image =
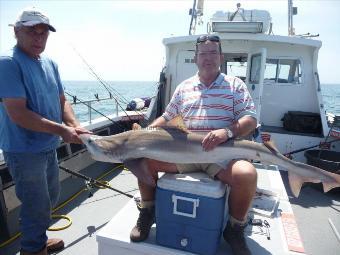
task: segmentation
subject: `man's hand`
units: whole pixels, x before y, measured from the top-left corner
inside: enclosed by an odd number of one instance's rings
[[[92,132],[85,129],[86,128],[80,127],[74,127],[64,126],[64,129],[62,133],[60,134],[64,141],[64,142],[69,143],[83,144],[79,136],[81,134],[92,134]]]
[[[217,129],[219,130],[214,130],[209,132],[205,137],[202,142],[202,146],[205,151],[208,151],[213,149],[220,144],[228,140],[229,136],[228,138],[227,131],[224,129]]]

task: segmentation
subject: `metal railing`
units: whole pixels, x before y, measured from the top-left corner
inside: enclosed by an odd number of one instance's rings
[[[112,97],[100,98],[96,96],[96,99],[88,100],[82,100],[81,102],[77,102],[77,98],[73,98],[73,102],[71,102],[71,105],[82,105],[86,107],[87,107],[87,114],[88,118],[87,118],[89,123],[92,123],[92,114],[94,108],[95,110],[95,107],[93,107],[93,104],[96,103],[109,100],[113,100],[114,102],[115,115],[118,116],[119,110],[118,112],[119,106],[119,105],[118,101],[114,98]]]

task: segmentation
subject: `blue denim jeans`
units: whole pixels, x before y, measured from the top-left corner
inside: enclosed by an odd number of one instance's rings
[[[55,150],[38,153],[14,153],[4,152],[4,157],[9,169],[11,175],[15,183],[16,194],[22,204],[20,213],[21,221],[21,247],[24,251],[31,252],[36,252],[42,249],[46,243],[47,239],[46,231],[50,224],[51,218],[51,210],[58,202],[60,188],[59,181],[59,171],[57,158]]]

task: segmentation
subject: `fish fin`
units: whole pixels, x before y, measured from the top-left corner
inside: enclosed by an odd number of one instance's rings
[[[156,187],[156,183],[155,181],[151,175],[148,169],[147,163],[145,158],[139,158],[137,159],[131,159],[123,162],[126,168],[128,168],[138,179],[140,181],[146,184],[154,187],[155,185]]]
[[[143,128],[137,123],[133,123],[132,126],[132,130],[140,130]]]
[[[262,143],[272,152],[279,153],[279,151],[276,146],[274,142],[271,140],[270,141],[266,141]]]
[[[181,130],[186,133],[190,133],[189,132],[187,128],[184,123],[183,119],[181,115],[177,115],[176,117],[167,122],[166,126],[171,127],[176,127],[176,128]]]
[[[334,182],[323,182],[322,185],[323,183],[323,188],[324,192],[327,192],[334,188],[336,188],[340,187],[340,175],[335,173],[329,173],[332,177],[334,180]]]
[[[304,182],[300,176],[290,172],[288,172],[288,175],[289,185],[294,196],[294,197],[298,197],[300,193],[301,188]]]
[[[327,192],[334,188],[339,188],[340,186],[340,184],[339,183],[335,183],[336,182],[332,183],[321,183],[323,184],[323,188],[324,192]]]

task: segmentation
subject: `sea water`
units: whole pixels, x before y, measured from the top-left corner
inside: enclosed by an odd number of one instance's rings
[[[321,89],[323,97],[323,104],[324,102],[326,112],[328,112],[336,114],[336,115],[340,115],[340,84],[323,84],[322,86],[321,84]]]
[[[105,115],[113,114],[116,110],[118,102],[118,110],[120,111],[125,108],[130,101],[135,98],[151,97],[156,95],[158,86],[156,81],[113,81],[100,83],[99,81],[64,81],[65,91],[71,95],[77,97],[77,99],[68,96],[68,99],[72,102],[74,101],[78,103],[73,106],[74,110],[78,119],[82,122],[88,120],[88,107],[81,103],[80,104],[78,99],[83,101],[99,99],[110,97],[109,90],[111,93],[112,98],[117,98],[117,100],[108,100],[100,102],[94,102],[90,105],[97,111]],[[323,101],[326,112],[330,112],[335,114],[340,115],[340,84],[323,84],[321,87],[323,97]],[[93,110],[92,110],[92,119],[101,116]]]
[[[91,107],[95,110],[91,110],[92,118],[93,119],[102,115],[100,114],[109,115],[114,113],[118,110],[119,111],[125,110],[127,105],[132,99],[137,98],[154,97],[157,93],[158,84],[154,81],[117,81],[103,82],[101,83],[97,81],[64,81],[63,83],[68,100],[73,104],[73,108],[79,121],[83,122],[88,120],[89,108],[78,100],[84,101],[113,98],[110,100],[104,100],[100,102],[96,101],[91,102]]]

